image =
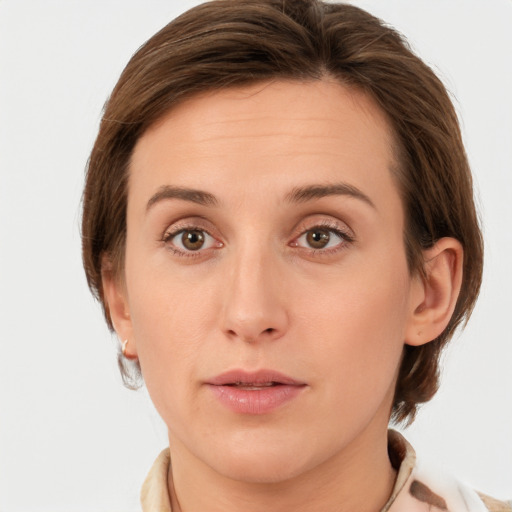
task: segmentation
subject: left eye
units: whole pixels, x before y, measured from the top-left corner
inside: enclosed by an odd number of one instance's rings
[[[201,249],[207,249],[215,245],[215,239],[204,230],[196,229],[184,229],[167,237],[166,241],[171,243],[180,250],[187,252],[192,251],[197,251]]]
[[[332,228],[316,227],[303,233],[297,240],[297,245],[314,249],[327,249],[335,247],[341,244],[346,240],[342,233]]]

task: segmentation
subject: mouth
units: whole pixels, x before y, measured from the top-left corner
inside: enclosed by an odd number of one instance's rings
[[[229,371],[211,379],[206,383],[218,400],[231,411],[241,414],[248,414],[252,415],[269,413],[291,401],[300,394],[307,384],[296,380],[279,372],[268,370],[263,370],[255,372],[249,372],[242,370]]]
[[[286,375],[276,371],[270,370],[260,370],[255,372],[251,372],[243,370],[230,370],[211,379],[206,383],[216,386],[228,386],[240,388],[252,388],[257,389],[273,387],[282,385],[295,386],[302,386],[306,384],[296,380]]]

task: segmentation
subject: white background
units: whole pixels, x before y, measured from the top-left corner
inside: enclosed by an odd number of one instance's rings
[[[81,268],[79,232],[80,200],[84,167],[98,127],[102,105],[131,54],[160,27],[198,1],[118,0],[89,1],[53,0],[0,0],[0,510],[4,512],[39,511],[138,511],[138,492],[142,481],[156,454],[166,445],[166,434],[144,391],[130,392],[122,387],[116,364],[116,343],[104,325],[99,307],[90,297]],[[512,264],[512,0],[367,0],[356,2],[404,32],[416,50],[437,71],[455,97],[476,182],[486,241],[485,279],[480,302],[466,331],[454,341],[446,359],[442,390],[430,405],[426,405],[407,434],[420,453],[479,489],[503,498],[512,498]]]

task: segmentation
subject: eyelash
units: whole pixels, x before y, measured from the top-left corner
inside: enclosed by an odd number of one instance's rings
[[[166,231],[163,236],[161,241],[176,255],[180,257],[193,258],[201,257],[204,253],[206,251],[214,247],[210,247],[205,249],[198,249],[197,251],[189,250],[183,250],[172,245],[172,240],[184,233],[196,231],[204,233],[214,240],[217,240],[208,232],[209,231],[200,226],[194,225],[190,225],[186,226],[182,226],[172,231]],[[220,248],[224,245],[222,242],[216,241],[217,245],[215,248]]]
[[[353,243],[355,240],[354,236],[345,229],[340,228],[338,225],[330,222],[321,222],[309,227],[305,227],[301,230],[299,235],[292,240],[288,245],[295,248],[306,251],[312,255],[328,256],[336,253],[346,248],[347,245]],[[222,248],[224,244],[220,242],[203,227],[195,225],[182,226],[172,231],[166,231],[163,235],[161,241],[176,255],[180,257],[191,258],[195,258],[203,256],[206,250]],[[204,233],[209,237],[216,241],[217,245],[216,247],[201,248],[196,251],[190,250],[183,250],[172,245],[172,240],[184,233],[196,231]],[[325,230],[339,238],[340,242],[334,247],[325,249],[321,248],[303,247],[299,246],[297,241],[308,233],[316,230]]]
[[[354,238],[352,234],[348,232],[348,230],[340,228],[337,224],[333,224],[329,222],[322,222],[301,231],[300,235],[292,242],[292,247],[299,247],[298,242],[301,238],[306,236],[307,234],[316,231],[326,231],[331,235],[335,235],[340,241],[333,247],[322,248],[306,247],[300,247],[303,249],[314,255],[327,256],[334,254],[346,248],[347,245],[354,242]]]

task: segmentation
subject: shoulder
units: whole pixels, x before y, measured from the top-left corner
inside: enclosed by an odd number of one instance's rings
[[[477,494],[487,508],[488,512],[512,512],[512,501],[501,501],[486,495],[482,493],[478,492]]]
[[[408,492],[417,500],[425,502],[432,506],[434,510],[438,509],[448,512],[512,512],[512,508],[509,502],[497,500],[475,490],[469,485],[448,474],[430,467],[424,466],[420,462],[413,472],[411,485]]]
[[[410,444],[398,433],[394,432],[390,437],[390,451],[400,455],[400,464],[395,466],[398,470],[398,477],[392,501],[384,511],[395,512],[512,512],[511,502],[501,501],[476,491],[464,483],[424,461],[421,456],[417,456]]]

